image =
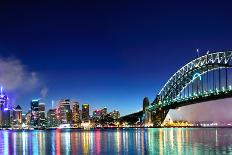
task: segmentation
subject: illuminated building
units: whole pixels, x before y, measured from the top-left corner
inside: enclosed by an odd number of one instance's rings
[[[31,124],[31,111],[28,111],[28,113],[26,113],[25,118],[25,124],[28,126],[32,125]]]
[[[39,127],[39,100],[32,100],[31,103],[31,118],[30,122],[32,127]]]
[[[39,103],[38,108],[38,112],[39,122],[40,126],[45,126],[45,119],[46,121],[45,116],[45,103]]]
[[[72,102],[73,107],[72,110],[72,123],[74,127],[79,127],[80,123],[81,123],[79,109],[79,103],[77,102]]]
[[[18,127],[20,127],[22,123],[22,110],[20,106],[18,105],[17,107],[13,109],[13,123],[12,121],[13,125],[13,126]]]
[[[3,113],[2,117],[3,115],[2,119],[3,117],[2,123],[2,127],[3,127],[7,128],[11,126],[11,114],[10,116],[11,113],[9,109],[7,109],[3,111]]]
[[[83,104],[82,107],[82,121],[84,122],[88,122],[89,120],[89,104]]]
[[[101,110],[101,114],[103,117],[107,115],[107,108],[105,107]]]
[[[2,110],[6,110],[10,108],[8,101],[8,97],[7,96],[3,91],[3,87],[1,87],[0,98],[0,106]]]
[[[96,110],[94,110],[93,113],[93,118],[100,118],[102,114],[102,111],[98,109]]]
[[[3,87],[1,87],[0,98],[0,123],[2,127],[10,127],[10,106],[8,102],[8,100],[9,100],[7,96],[3,91]]]
[[[59,122],[59,124],[67,124],[71,123],[71,113],[70,104],[70,100],[68,99],[62,99],[61,101],[60,99],[58,110],[57,108],[57,113],[58,117],[57,115]]]
[[[80,122],[82,122],[82,110],[80,108],[79,111]]]
[[[50,127],[57,127],[58,124],[57,119],[56,113],[56,109],[50,109],[49,111],[48,109],[47,116],[47,126]]]
[[[120,116],[120,114],[118,110],[113,110],[115,111],[111,112],[111,117],[115,120],[117,120]]]
[[[98,110],[94,110],[93,113],[92,118],[95,123],[98,123],[100,121],[102,113],[102,110],[96,109]]]

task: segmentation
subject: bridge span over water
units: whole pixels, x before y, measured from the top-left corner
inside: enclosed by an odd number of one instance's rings
[[[173,74],[162,88],[150,106],[146,107],[146,109],[143,113],[144,123],[153,124],[153,126],[161,126],[166,116],[170,109],[175,109],[179,107],[209,101],[227,98],[232,97],[232,63],[231,59],[232,55],[232,51],[226,51],[224,52],[220,52],[208,53],[191,61],[182,67],[175,73]]]

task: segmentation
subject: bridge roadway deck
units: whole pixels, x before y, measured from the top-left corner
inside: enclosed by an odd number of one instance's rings
[[[204,96],[198,95],[200,96],[192,97],[191,99],[182,101],[175,101],[168,105],[162,107],[162,109],[166,110],[171,109],[175,109],[179,107],[185,106],[198,103],[206,102],[210,101],[223,99],[227,98],[231,98],[232,96],[232,91],[227,91],[229,92],[221,92],[209,94],[208,96]]]

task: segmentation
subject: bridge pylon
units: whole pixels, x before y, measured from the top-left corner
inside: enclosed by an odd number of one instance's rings
[[[165,119],[167,114],[168,114],[169,110],[170,109],[165,109],[160,106],[161,104],[160,96],[158,95],[157,95],[155,100],[152,104],[151,108],[148,107],[146,110],[146,114],[145,112],[146,118],[145,116],[147,124],[149,124],[149,126],[157,127],[161,127],[163,122],[164,122]]]
[[[163,122],[164,122],[165,119],[169,111],[168,109],[166,110],[165,110],[161,108],[157,108],[156,110],[152,112],[152,117],[153,127],[161,127]]]

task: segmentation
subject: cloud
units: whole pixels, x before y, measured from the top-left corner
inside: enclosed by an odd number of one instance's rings
[[[42,89],[40,93],[42,99],[43,99],[47,96],[48,92],[48,89],[49,88],[46,87],[42,88]]]
[[[3,85],[4,89],[8,91],[14,91],[19,90],[21,91],[30,90],[38,86],[39,80],[38,81],[38,76],[36,72],[32,72],[28,70],[26,66],[21,63],[21,61],[15,58],[11,57],[10,58],[0,57],[0,85]]]

